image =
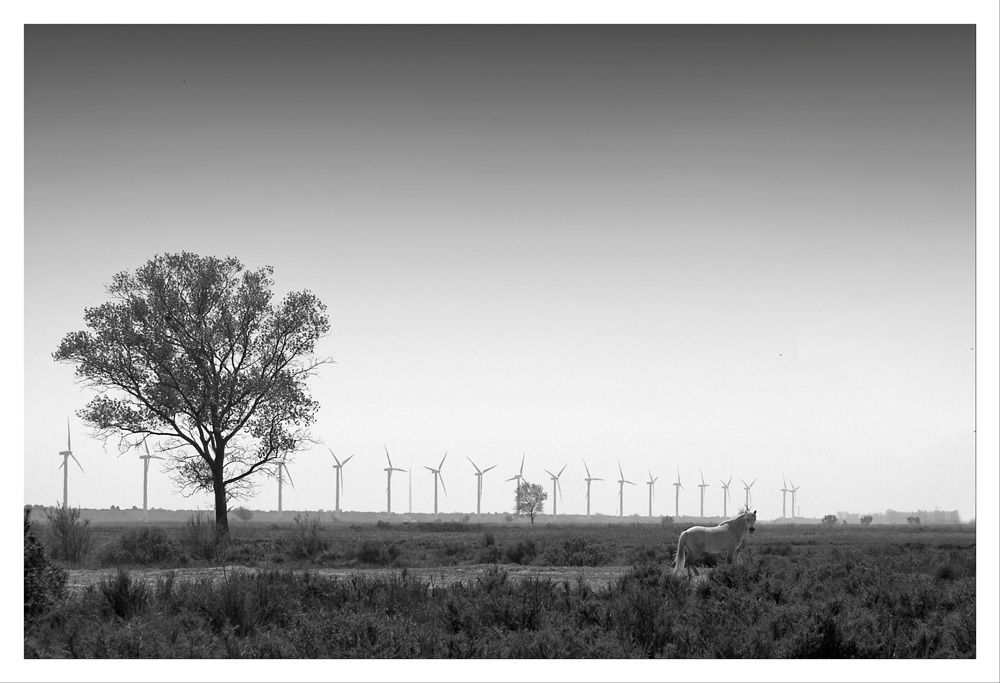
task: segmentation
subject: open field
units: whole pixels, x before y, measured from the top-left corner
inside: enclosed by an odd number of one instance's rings
[[[975,527],[934,527],[758,525],[734,567],[720,565],[693,581],[674,578],[666,568],[683,525],[483,525],[442,522],[400,525],[327,523],[301,516],[290,523],[234,522],[228,546],[199,545],[196,537],[206,529],[196,524],[93,524],[91,549],[83,560],[70,566],[69,597],[28,631],[24,655],[34,657],[662,657],[975,657]],[[36,526],[46,539],[45,523]]]

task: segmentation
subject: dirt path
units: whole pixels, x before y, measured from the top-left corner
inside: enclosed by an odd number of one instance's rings
[[[541,567],[514,565],[501,565],[508,573],[508,578],[513,580],[536,579],[567,580],[574,583],[579,579],[583,580],[594,590],[606,588],[610,582],[627,572],[628,566],[584,567]],[[176,581],[190,581],[203,579],[218,580],[233,572],[257,572],[266,570],[241,566],[164,569],[138,569],[128,570],[131,576],[152,584],[173,572]],[[432,587],[444,586],[464,580],[473,580],[491,565],[471,565],[428,568],[410,568],[406,570],[407,574],[425,581]],[[85,570],[70,569],[67,587],[71,594],[80,594],[90,585],[97,585],[103,578],[113,576],[117,570],[113,569]],[[301,573],[305,571],[317,576],[346,577],[355,575],[382,576],[400,573],[401,569],[365,568],[336,569],[321,568],[305,570],[293,570]]]

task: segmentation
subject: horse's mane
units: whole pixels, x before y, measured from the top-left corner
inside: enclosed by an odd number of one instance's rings
[[[735,517],[721,522],[718,526],[730,526],[737,522],[745,522],[745,517],[750,513],[743,513]]]

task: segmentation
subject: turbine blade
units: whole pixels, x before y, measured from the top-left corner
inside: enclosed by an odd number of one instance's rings
[[[447,456],[447,452],[446,452],[440,464],[438,469],[440,470],[443,466],[443,464]]]
[[[342,463],[338,463],[342,466],[346,464],[350,459],[354,457],[354,454],[351,454],[353,455],[347,457]]]
[[[591,474],[589,471],[589,469],[586,464],[585,459],[584,461],[585,469],[587,474],[587,478],[591,478]]]
[[[523,470],[525,459],[525,453],[523,453],[522,457],[522,461],[519,472],[519,477],[524,475],[523,474]]]
[[[71,448],[70,427],[69,419],[67,416],[67,450],[71,452]]]
[[[560,476],[565,469],[568,464],[569,463],[565,464],[564,464],[563,468],[560,470],[559,475]]]
[[[619,460],[618,466],[619,466],[620,476],[623,480],[624,478],[624,477],[622,469]]]
[[[76,458],[71,452],[70,454],[70,458],[71,456],[83,473],[83,471],[84,471],[78,460]]]
[[[392,467],[391,459],[389,455],[389,453],[384,443],[384,445],[387,458],[390,468]]]
[[[427,466],[423,466],[424,468],[432,472],[436,472],[436,470]]]
[[[494,466],[491,466],[482,471],[482,474],[484,474],[492,469],[493,469],[497,466],[496,465],[492,465]]]
[[[480,473],[480,470],[476,464],[467,456],[467,458],[471,464],[472,464],[475,469],[477,473]]]
[[[282,467],[284,468],[284,472],[285,474],[288,478],[289,483],[293,486],[293,489],[295,487],[294,483],[290,475],[287,465],[283,463]]]
[[[436,474],[437,477],[440,481],[443,491],[447,497],[447,493],[444,481],[443,482],[443,477],[440,472],[439,470]]]
[[[147,457],[151,457],[150,452],[148,447],[148,443],[144,439],[143,443]]]
[[[329,452],[337,463],[338,466],[342,465],[342,464],[333,451],[328,447]]]
[[[546,469],[543,468],[543,472],[544,470],[551,478],[555,479],[556,477],[556,476]]]

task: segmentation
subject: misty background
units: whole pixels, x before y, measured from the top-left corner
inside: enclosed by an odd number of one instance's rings
[[[522,453],[526,479],[552,489],[543,468],[563,473],[559,513],[583,514],[585,461],[594,477],[591,511],[617,515],[618,464],[637,487],[626,490],[625,514],[647,514],[647,471],[658,477],[654,515],[674,514],[673,480],[681,473],[681,515],[698,514],[700,469],[707,484],[705,514],[722,515],[721,480],[732,478],[730,513],[744,500],[740,478],[751,482],[760,519],[780,517],[782,475],[795,482],[800,516],[941,508],[975,518],[975,114],[975,26],[204,26],[29,26],[25,28],[24,502],[51,505],[61,500],[67,416],[83,474],[71,462],[69,503],[81,507],[142,506],[142,462],[90,437],[74,413],[93,396],[50,356],[64,335],[84,328],[83,309],[103,303],[111,277],[165,251],[237,256],[249,268],[274,265],[277,293],[309,288],[328,306],[332,330],[318,351],[334,359],[309,386],[322,407],[312,432],[326,444],[296,457],[284,495],[284,509],[333,509],[334,470],[326,445],[348,462],[341,505],[344,510],[385,510],[385,443],[396,467],[413,470],[413,511],[433,510],[433,468],[447,450],[440,512],[475,511],[475,469],[498,465],[483,480],[483,512],[510,511]],[[148,487],[151,508],[209,508],[209,495],[183,498],[153,464]],[[264,478],[250,509],[276,509],[277,483]],[[407,476],[393,476],[393,511],[408,509]]]

